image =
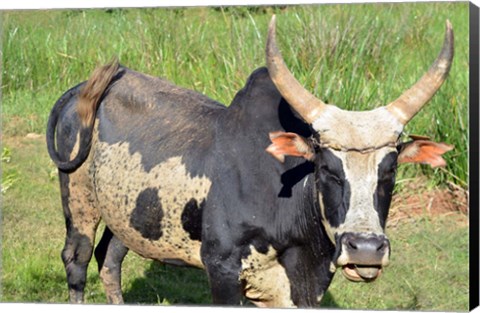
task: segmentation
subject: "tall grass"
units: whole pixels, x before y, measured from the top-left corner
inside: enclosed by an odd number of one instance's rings
[[[252,8],[226,8],[75,10],[3,12],[3,97],[4,131],[8,136],[28,132],[43,132],[49,110],[55,101],[66,89],[87,78],[95,66],[106,62],[116,55],[125,66],[154,75],[165,77],[179,85],[196,90],[228,105],[253,69],[264,65],[264,50],[267,25],[272,14],[277,13],[278,32],[280,47],[288,65],[300,82],[325,101],[347,109],[364,110],[387,104],[412,85],[430,66],[440,49],[443,40],[445,20],[450,18],[455,30],[456,55],[449,79],[429,104],[405,129],[406,133],[421,134],[456,145],[456,149],[447,156],[448,165],[445,169],[433,171],[416,165],[411,176],[423,172],[433,177],[435,186],[448,180],[465,187],[468,180],[467,168],[468,116],[467,101],[468,87],[468,5],[464,3],[407,3],[393,4],[320,5]]]

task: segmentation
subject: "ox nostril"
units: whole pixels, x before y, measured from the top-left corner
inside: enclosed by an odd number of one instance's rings
[[[384,247],[384,243],[381,243],[379,247],[378,246],[377,251],[381,251]]]
[[[386,242],[384,241],[380,243],[377,249],[377,251],[381,251],[385,249],[386,246]]]
[[[350,240],[350,241],[347,242],[348,247],[352,249],[353,250],[357,250],[358,248],[358,247],[354,242]]]
[[[388,239],[382,239],[377,249],[377,251],[381,252],[385,252],[389,247],[389,244]]]

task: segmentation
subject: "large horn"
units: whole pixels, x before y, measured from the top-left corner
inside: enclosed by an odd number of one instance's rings
[[[275,32],[275,15],[273,15],[269,26],[266,51],[266,58],[269,74],[276,87],[291,106],[307,123],[312,123],[319,117],[321,112],[325,109],[326,104],[324,103],[309,92],[295,79],[284,63],[283,58],[276,45]]]
[[[445,80],[449,72],[451,66],[454,53],[454,40],[452,27],[451,23],[447,19],[445,37],[442,49],[437,58],[426,74],[423,75],[419,81],[414,84],[411,88],[406,91],[397,99],[385,107],[400,120],[399,121],[404,125],[408,123],[415,115],[433,96]]]

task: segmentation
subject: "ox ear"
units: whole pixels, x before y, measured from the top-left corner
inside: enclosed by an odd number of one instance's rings
[[[418,136],[409,136],[414,140],[400,144],[399,149],[398,163],[414,163],[429,164],[432,168],[438,167],[445,166],[446,162],[441,155],[453,149],[455,146],[444,143],[438,143],[428,140],[428,137]]]
[[[302,157],[310,161],[312,161],[314,157],[314,150],[307,140],[301,136],[295,133],[277,131],[269,133],[269,136],[272,143],[266,150],[269,153],[282,163],[284,162],[286,156]]]

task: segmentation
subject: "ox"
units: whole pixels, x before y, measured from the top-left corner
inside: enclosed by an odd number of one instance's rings
[[[228,108],[196,92],[178,87],[165,80],[138,73],[114,63],[96,69],[89,80],[67,91],[53,107],[48,124],[47,137],[48,151],[59,169],[62,204],[66,221],[66,242],[61,254],[65,266],[71,302],[83,302],[87,267],[93,254],[95,233],[101,219],[108,225],[94,253],[109,303],[123,303],[120,282],[122,261],[129,250],[159,262],[203,268],[208,276],[213,302],[217,304],[240,304],[243,296],[258,306],[279,307],[308,307],[318,305],[337,268],[351,281],[371,281],[377,278],[389,261],[390,245],[384,232],[398,163],[413,162],[440,166],[446,164],[441,155],[453,147],[421,138],[401,143],[400,138],[404,126],[434,94],[446,78],[453,58],[453,32],[448,20],[443,48],[432,66],[422,78],[396,100],[386,106],[363,112],[344,111],[313,96],[297,82],[284,63],[275,41],[275,16],[269,26],[266,54],[267,67],[254,71]]]

